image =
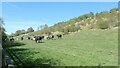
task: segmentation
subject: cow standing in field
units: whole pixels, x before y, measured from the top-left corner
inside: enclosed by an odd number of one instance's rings
[[[28,40],[32,40],[35,41],[35,37],[37,36],[32,36],[28,38],[30,39]]]
[[[31,40],[31,37],[28,37],[28,40]]]
[[[25,38],[21,37],[21,41],[22,40]]]
[[[58,38],[62,38],[62,36],[63,35],[60,34],[56,35]]]
[[[13,37],[8,40],[13,41],[14,41],[14,38]]]
[[[47,39],[54,39],[54,35],[48,35]]]
[[[44,39],[44,36],[34,36],[36,44],[37,43],[42,42],[42,39]]]

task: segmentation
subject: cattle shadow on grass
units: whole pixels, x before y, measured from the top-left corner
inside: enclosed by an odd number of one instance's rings
[[[52,58],[46,57],[38,57],[37,59],[33,59],[36,58],[33,56],[37,54],[41,52],[36,51],[31,48],[20,48],[15,46],[19,46],[26,45],[26,44],[19,42],[10,42],[9,45],[10,46],[6,48],[6,49],[9,54],[9,55],[13,61],[13,64],[15,64],[15,67],[18,68],[48,68],[52,66],[53,65],[55,65],[59,63],[59,61]],[[42,43],[44,43],[43,41]]]
[[[3,48],[6,48],[18,46],[27,45],[21,42],[19,42],[13,41],[15,42],[7,41],[4,43],[2,43]]]
[[[32,68],[48,68],[53,66],[51,65],[56,65],[58,60],[55,60],[51,58],[51,60],[49,57],[49,59],[45,57],[41,58],[39,58],[35,60],[30,60],[30,57],[26,62],[25,60],[26,66],[25,64],[24,68],[29,68],[27,67]]]
[[[11,43],[7,44],[7,47],[14,47],[18,46],[27,45],[21,42],[9,42]]]
[[[46,43],[44,42],[37,42],[40,43]]]
[[[53,66],[51,65],[55,65],[59,63],[59,61],[52,58],[46,57],[39,57],[36,59],[32,59],[36,57],[30,56],[31,54],[34,55],[40,52],[30,52],[29,55],[24,55],[24,54],[20,56],[24,57],[28,57],[23,59],[26,59],[24,60],[23,60],[25,64],[25,65],[21,67],[23,68],[48,68]]]
[[[46,57],[39,57],[36,59],[32,59],[36,57],[33,56],[37,54],[39,53],[41,53],[33,50],[31,50],[24,48],[13,48],[11,49],[10,47],[9,52],[10,53],[15,53],[13,54],[12,55],[11,57],[15,56],[16,58],[13,59],[18,60],[14,62],[14,63],[16,67],[17,68],[48,68],[52,66],[53,65],[55,65],[59,63],[59,61],[52,58]]]

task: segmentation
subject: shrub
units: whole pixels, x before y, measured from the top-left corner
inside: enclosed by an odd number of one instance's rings
[[[109,23],[107,22],[105,22],[101,21],[103,22],[99,22],[96,24],[97,28],[101,29],[105,29],[109,28]]]

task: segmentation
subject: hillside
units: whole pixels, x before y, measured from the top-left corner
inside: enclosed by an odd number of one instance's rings
[[[30,34],[30,35],[37,34],[46,34],[52,32],[57,32],[55,31],[61,32],[65,34],[68,34],[69,32],[73,32],[84,29],[108,29],[113,28],[118,26],[118,15],[119,11],[118,8],[114,8],[108,11],[104,11],[99,13],[94,14],[91,12],[87,14],[85,14],[81,16],[73,18],[65,22],[63,21],[64,22],[59,22],[56,24],[52,26],[45,29],[41,30],[31,33]]]
[[[71,20],[59,22],[58,23],[53,25],[53,26],[48,27],[47,24],[45,24],[46,28],[33,32],[35,31],[31,28],[33,27],[30,27],[32,32],[28,32],[24,30],[18,30],[14,33],[13,33],[9,36],[13,36],[26,35],[34,35],[47,34],[51,33],[54,34],[58,34],[58,33],[66,35],[64,34],[68,34],[72,32],[76,32],[86,29],[110,29],[116,27],[118,27],[118,14],[120,13],[118,8],[113,8],[113,9],[106,11],[105,11],[98,13],[94,14],[91,12],[87,14],[84,14],[84,15],[73,18],[69,19]]]

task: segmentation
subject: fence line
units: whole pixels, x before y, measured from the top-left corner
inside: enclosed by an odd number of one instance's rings
[[[21,67],[21,63],[23,68],[25,65],[18,57],[12,50],[8,49],[7,50],[7,51],[11,57],[14,62],[16,66],[14,67]]]
[[[15,67],[12,63],[9,57],[4,49],[2,49],[2,68],[15,68]]]

